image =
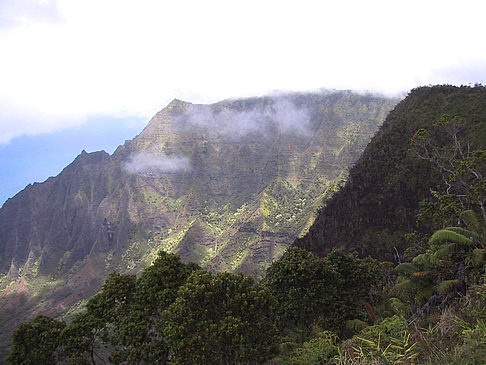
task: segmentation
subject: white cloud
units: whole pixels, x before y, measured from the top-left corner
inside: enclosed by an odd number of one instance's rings
[[[195,102],[220,100],[224,98],[265,94],[275,89],[290,90],[318,89],[322,87],[364,89],[380,92],[396,94],[422,84],[456,82],[486,82],[484,71],[477,72],[477,65],[486,63],[486,48],[482,47],[484,6],[481,1],[412,1],[401,2],[379,1],[261,1],[249,0],[242,2],[214,1],[162,1],[64,0],[59,2],[23,0],[23,21],[4,22],[0,37],[0,105],[9,105],[0,118],[0,141],[7,141],[14,135],[50,130],[77,124],[90,114],[142,114],[148,118],[175,97]],[[15,128],[5,127],[14,116],[20,121]],[[44,13],[36,16],[33,10],[43,5]],[[15,11],[0,5],[9,14]]]
[[[142,151],[130,156],[128,162],[125,163],[125,170],[131,174],[146,173],[144,174],[172,173],[184,170],[188,170],[192,167],[190,161],[187,157],[181,156],[167,156],[164,152],[159,152],[153,149]]]
[[[283,96],[279,97],[275,96],[271,105],[257,106],[249,110],[241,111],[225,107],[217,111],[206,105],[189,105],[179,119],[192,125],[204,128],[210,133],[215,133],[227,136],[233,138],[238,138],[249,133],[256,132],[266,135],[271,129],[276,128],[284,133],[289,131],[303,135],[308,135],[310,132],[308,124],[309,120],[309,111],[304,107],[297,107],[294,103]]]

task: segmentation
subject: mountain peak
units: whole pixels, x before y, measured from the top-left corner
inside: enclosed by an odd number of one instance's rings
[[[175,98],[160,112],[169,111],[174,112],[172,111],[180,112],[184,110],[187,106],[191,104],[191,103]]]

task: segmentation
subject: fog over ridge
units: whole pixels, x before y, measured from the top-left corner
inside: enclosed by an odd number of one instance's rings
[[[272,98],[272,105],[257,105],[248,110],[237,110],[228,106],[223,106],[221,110],[216,110],[214,105],[199,105],[189,104],[183,113],[176,118],[180,121],[191,125],[206,129],[211,133],[216,133],[229,137],[238,138],[250,133],[257,132],[267,135],[272,129],[276,129],[278,132],[287,133],[291,132],[306,136],[310,134],[309,126],[308,124],[310,116],[309,110],[304,106],[297,106],[290,100],[286,98]]]
[[[189,158],[181,155],[170,156],[153,148],[144,150],[131,155],[128,160],[124,165],[125,170],[130,174],[145,173],[151,174],[164,173],[174,173],[179,171],[190,170],[191,168],[191,162]]]

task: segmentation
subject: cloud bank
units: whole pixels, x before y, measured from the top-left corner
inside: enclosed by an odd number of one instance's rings
[[[187,157],[181,156],[168,156],[162,152],[157,152],[153,149],[139,152],[132,155],[124,165],[126,171],[131,174],[154,174],[173,173],[190,169],[191,165],[190,161]]]
[[[257,132],[266,135],[276,130],[283,133],[291,132],[303,135],[309,135],[309,111],[304,107],[298,107],[291,101],[285,98],[273,98],[273,102],[271,105],[257,106],[250,110],[240,111],[226,107],[221,110],[216,111],[213,106],[201,105],[189,105],[185,111],[179,118],[183,121],[192,125],[207,129],[211,133],[224,135],[230,137],[238,138],[249,133]]]

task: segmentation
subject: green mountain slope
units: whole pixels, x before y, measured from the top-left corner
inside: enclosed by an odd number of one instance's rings
[[[415,89],[390,112],[380,130],[373,138],[362,155],[350,171],[349,177],[344,187],[329,201],[319,214],[314,224],[305,236],[295,241],[296,245],[310,250],[322,256],[337,246],[355,250],[364,255],[371,254],[377,257],[393,260],[396,251],[404,248],[403,234],[417,230],[416,221],[420,200],[431,198],[430,187],[440,191],[445,187],[437,171],[426,161],[419,159],[410,152],[410,139],[420,128],[430,128],[445,115],[464,118],[466,122],[464,134],[472,149],[486,148],[486,88],[481,86],[473,87],[436,86]]]
[[[0,211],[0,266],[1,282],[0,313],[2,333],[6,334],[21,320],[38,313],[53,315],[80,303],[97,291],[110,271],[137,272],[152,262],[158,249],[177,253],[186,261],[195,261],[213,271],[242,271],[261,277],[272,261],[279,257],[295,238],[304,234],[314,219],[318,205],[333,193],[346,176],[348,167],[354,162],[396,101],[382,97],[344,92],[327,92],[316,94],[296,94],[225,101],[210,105],[197,105],[175,100],[154,116],[140,135],[122,145],[110,156],[104,152],[82,153],[57,176],[43,183],[31,185],[4,204]]]

